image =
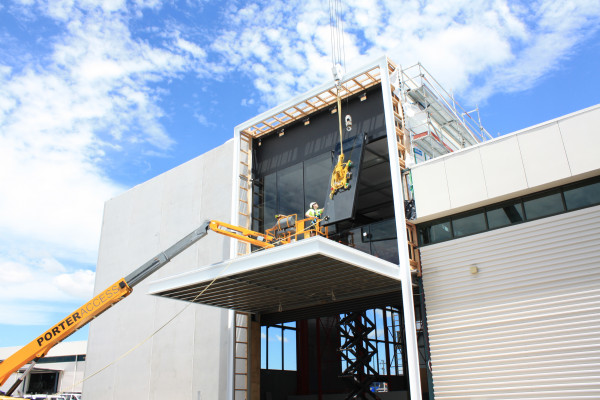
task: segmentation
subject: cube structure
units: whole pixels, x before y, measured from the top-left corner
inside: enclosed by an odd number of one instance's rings
[[[247,243],[212,232],[135,288],[133,293],[91,324],[83,390],[85,399],[166,398],[209,399],[342,399],[374,393],[382,399],[457,398],[516,399],[529,398],[600,397],[597,375],[600,346],[598,306],[600,302],[600,158],[600,105],[494,139],[453,101],[420,64],[404,69],[385,57],[344,76],[339,89],[331,81],[235,127],[233,140],[106,202],[96,279],[97,293],[208,220],[217,220],[260,232],[272,228],[280,214],[301,219],[314,201],[323,206],[328,237],[309,237],[270,249],[258,249]],[[359,162],[352,169],[351,187],[331,196],[331,173],[341,151]],[[339,128],[349,114],[352,126]]]

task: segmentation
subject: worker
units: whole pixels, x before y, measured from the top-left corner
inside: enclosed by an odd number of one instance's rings
[[[319,209],[319,206],[317,202],[310,202],[310,207],[304,215],[308,218],[320,218],[322,214],[323,210],[324,209]]]

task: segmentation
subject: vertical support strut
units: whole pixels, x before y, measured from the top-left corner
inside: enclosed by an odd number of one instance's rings
[[[381,400],[378,396],[370,391],[370,387],[373,382],[380,379],[378,371],[372,367],[370,363],[377,350],[373,343],[368,340],[368,336],[375,330],[375,324],[367,316],[365,311],[361,312],[353,312],[345,315],[338,323],[338,330],[340,334],[341,342],[340,353],[347,366],[342,373],[342,378],[351,379],[354,385],[354,389],[347,395],[346,400],[363,399],[369,399]]]

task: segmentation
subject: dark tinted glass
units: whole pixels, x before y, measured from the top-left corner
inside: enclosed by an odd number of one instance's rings
[[[371,249],[372,255],[377,257],[391,262],[395,264],[399,263],[398,251],[398,247],[396,239],[391,239],[389,240],[382,240],[374,242],[371,242]]]
[[[597,182],[584,186],[566,189],[564,191],[565,202],[568,210],[573,210],[597,204],[600,204],[600,182]]]
[[[425,244],[430,244],[448,240],[452,238],[452,234],[450,228],[450,224],[449,220],[444,222],[439,222],[435,224],[428,226],[423,227],[420,231],[420,243],[424,245]]]
[[[370,237],[369,237],[371,241],[376,241],[392,239],[396,239],[396,228],[395,219],[383,221],[382,222],[374,223],[370,225]]]
[[[326,153],[310,159],[304,162],[304,211],[302,215],[309,209],[310,203],[314,201],[318,203],[321,208],[324,206],[329,187],[330,187],[330,180],[332,172],[332,168],[331,153]]]
[[[294,165],[277,172],[277,194],[279,203],[278,206],[278,213],[283,215],[296,214],[303,216],[306,210],[304,210],[304,200],[301,194],[303,190],[303,167],[302,162]]]
[[[276,223],[275,215],[277,212],[277,196],[276,175],[275,173],[265,176],[263,180],[264,184],[264,230],[271,228]]]
[[[521,222],[524,220],[522,208],[521,203],[506,205],[491,209],[487,210],[487,217],[488,221],[489,229],[493,229],[505,226],[512,224]]]
[[[453,218],[452,223],[455,237],[460,237],[484,231],[486,230],[485,216],[482,212],[477,214],[471,215],[458,218]]]
[[[41,358],[41,359],[37,361],[38,364],[49,363],[57,363],[72,362],[76,361],[77,356],[73,355],[69,356],[58,356]]]
[[[526,200],[524,202],[525,214],[527,219],[531,220],[559,213],[564,211],[560,192],[556,192],[545,196]]]
[[[369,242],[370,232],[369,226],[368,225],[361,228],[354,229],[349,232],[348,241],[351,246],[366,253],[370,253],[370,246]]]

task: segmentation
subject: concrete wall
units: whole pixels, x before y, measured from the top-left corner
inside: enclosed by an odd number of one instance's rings
[[[417,216],[416,222],[421,222],[540,190],[550,187],[596,175],[600,172],[600,105],[592,107],[491,141],[417,165],[412,170]]]
[[[229,239],[219,235],[210,234],[136,287],[132,294],[91,323],[89,338],[83,395],[88,400],[101,399],[226,399],[231,346],[230,314],[228,310],[176,301],[147,295],[147,285],[153,280],[194,269],[229,258]],[[95,286],[96,293],[127,274],[195,229],[206,219],[229,221],[231,215],[232,191],[233,140],[134,188],[106,203],[105,208]],[[181,311],[184,311],[152,337],[151,335]],[[111,365],[96,375],[92,375],[108,365]]]

